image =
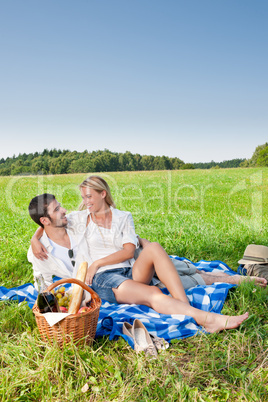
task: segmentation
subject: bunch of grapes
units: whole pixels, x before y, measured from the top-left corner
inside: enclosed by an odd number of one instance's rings
[[[58,289],[57,289],[54,291],[53,289],[52,292],[56,296],[59,306],[62,307],[66,308],[68,311],[71,296],[70,294],[66,292],[66,290],[64,286],[63,286]]]

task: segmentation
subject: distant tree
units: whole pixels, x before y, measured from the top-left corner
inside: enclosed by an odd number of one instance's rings
[[[49,151],[50,152],[48,149],[44,149],[42,153],[41,152],[41,156],[45,156],[49,155]]]
[[[183,161],[178,158],[170,158],[171,169],[177,170],[181,168],[181,167],[184,163]]]
[[[109,171],[114,171],[112,172],[118,171],[119,163],[118,159],[118,155],[116,154],[110,154],[109,159]]]
[[[157,170],[170,170],[170,169],[172,165],[169,158],[165,156],[156,156],[154,159],[154,169]]]
[[[126,153],[120,153],[118,157],[118,166],[120,171],[131,171],[135,170],[135,159],[133,154],[132,154],[128,151],[124,152]]]
[[[160,156],[156,156],[155,158],[154,156],[154,161],[153,166],[154,170],[165,170],[165,167],[163,162]]]
[[[59,173],[58,170],[58,159],[53,157],[52,157],[50,158],[49,159],[49,173],[51,174],[55,174]]]
[[[126,151],[124,155],[125,155],[126,170],[131,171],[132,171],[136,170],[135,163],[134,155],[129,151]]]
[[[72,161],[69,168],[69,172],[72,173],[82,173],[93,172],[94,170],[92,159],[89,155],[83,155],[83,156],[79,158]]]
[[[11,171],[11,175],[20,175],[18,174],[22,173],[23,168],[23,164],[21,160],[19,158],[17,161],[12,164]]]
[[[0,175],[3,176],[10,176],[11,174],[11,168],[9,167],[1,167],[0,170]]]
[[[265,149],[268,145],[267,141],[265,144],[257,146],[251,158],[242,162],[241,165],[243,167],[253,167],[257,165],[257,162],[260,152]]]
[[[92,159],[92,167],[93,165],[92,171],[94,172],[98,172],[107,171],[106,167],[105,158],[104,158],[100,155],[98,155]]]
[[[42,155],[39,155],[38,157],[33,160],[32,167],[32,173],[34,174],[38,174],[43,173],[43,159]]]
[[[266,147],[262,149],[259,153],[256,161],[256,165],[259,166],[268,166],[268,146],[266,146]]]
[[[101,153],[97,158],[100,158],[101,162],[99,161],[103,166],[104,170],[102,171],[115,171],[119,170],[119,160],[118,155],[117,153],[113,153],[107,149]]]
[[[58,150],[54,148],[54,149],[49,151],[48,154],[50,157],[55,158],[59,157],[62,153],[62,151],[60,150]]]
[[[195,169],[194,165],[191,163],[185,163],[187,164],[183,164],[180,169],[184,169],[182,170],[189,169]]]
[[[141,159],[141,164],[143,168],[142,170],[154,170],[154,157],[151,155],[143,155]]]

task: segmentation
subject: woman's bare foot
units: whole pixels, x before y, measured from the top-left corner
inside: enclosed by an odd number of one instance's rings
[[[222,315],[214,313],[208,313],[206,319],[205,323],[203,326],[206,330],[207,332],[211,333],[218,332],[223,330],[232,329],[239,327],[243,321],[245,321],[248,317],[249,315],[247,311],[245,314],[237,316],[230,316]]]

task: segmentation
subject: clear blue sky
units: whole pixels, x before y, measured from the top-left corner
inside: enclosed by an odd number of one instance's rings
[[[0,158],[52,148],[89,151],[107,148],[111,151],[158,155],[176,156],[187,162],[221,161],[236,158],[251,158],[256,146],[268,142],[268,0],[0,0],[0,48],[1,52],[0,83],[0,127],[1,139]]]

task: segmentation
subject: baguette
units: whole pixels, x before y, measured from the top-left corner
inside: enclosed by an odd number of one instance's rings
[[[73,287],[71,298],[68,310],[68,313],[73,314],[77,314],[81,304],[83,294],[83,290],[80,285],[74,284]],[[76,279],[81,280],[79,281],[85,282],[85,281],[88,265],[87,261],[80,264],[80,265],[77,272]]]

